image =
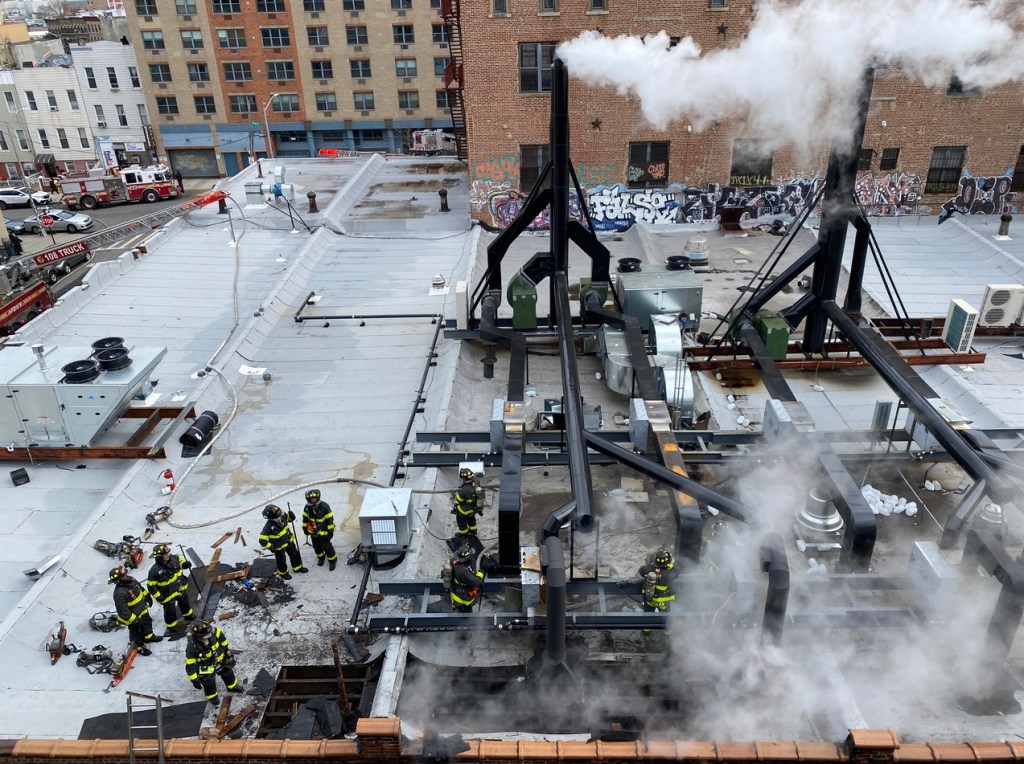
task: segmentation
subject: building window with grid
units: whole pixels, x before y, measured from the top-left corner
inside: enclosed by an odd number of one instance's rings
[[[520,91],[524,93],[533,92],[546,92],[551,90],[550,69],[556,42],[531,42],[519,44],[519,65]]]
[[[353,92],[353,102],[355,110],[364,111],[374,110],[374,95],[372,91],[365,92]]]
[[[660,187],[667,185],[669,166],[669,142],[630,142],[628,150],[627,175],[627,185],[632,188]]]
[[[1022,146],[1017,157],[1010,188],[1011,191],[1020,192],[1024,191],[1024,146]]]
[[[162,31],[142,31],[141,35],[143,43],[144,50],[161,50],[165,49],[164,37]]]
[[[588,0],[588,9],[591,11],[598,12],[607,11],[607,0]]]
[[[358,60],[350,60],[350,73],[353,78],[358,78],[363,79],[371,77],[371,64],[370,60],[356,59]]]
[[[106,69],[109,83],[111,88],[115,89],[119,89],[119,82],[115,67],[107,67]]]
[[[177,101],[176,97],[172,96],[159,96],[155,98],[156,102],[158,113],[162,115],[175,115],[179,113]]]
[[[57,128],[58,138],[58,143],[62,149],[70,149],[70,144],[66,132],[65,128]]]
[[[51,111],[58,111],[58,105],[54,90],[46,90],[45,93],[47,100],[49,106]]]
[[[257,0],[256,5],[256,10],[260,13],[284,13],[286,10],[286,5],[285,0]]]
[[[492,15],[499,16],[504,16],[508,14],[508,4],[507,0],[491,0],[491,9]]]
[[[449,40],[448,29],[447,25],[442,23],[432,24],[432,41],[437,44],[447,44]]]
[[[229,96],[229,108],[232,114],[247,114],[257,112],[256,96],[253,94],[234,94]]]
[[[316,111],[332,112],[337,110],[337,98],[335,93],[331,92],[332,93],[315,93]]]
[[[26,151],[30,148],[26,132],[21,129],[15,129],[15,135],[18,145],[21,150]]]
[[[365,4],[364,0],[342,0],[342,6],[344,11],[360,11],[365,10]]]
[[[299,111],[300,106],[298,94],[282,94],[272,101],[272,110],[279,113],[287,113]]]
[[[195,15],[197,12],[197,7],[194,0],[175,0],[175,7],[177,15]]]
[[[439,89],[435,91],[435,102],[436,108],[444,110],[449,109],[449,91],[445,89]]]
[[[303,10],[306,12],[321,12],[325,11],[325,4],[324,0],[304,0],[303,5]]]
[[[122,127],[128,127],[128,122],[124,107],[122,104],[115,104],[115,110],[119,126]]]
[[[540,0],[540,13],[557,13],[559,9],[558,0]]]
[[[151,81],[155,83],[168,83],[172,81],[170,66],[167,64],[160,63],[162,64],[148,64]]]
[[[94,108],[98,126],[102,127],[106,127],[106,122],[105,113],[102,105],[96,104],[95,103]]]
[[[142,16],[152,16],[157,15],[157,5],[155,0],[135,0],[135,6],[137,15]]]
[[[33,91],[25,91],[26,102],[27,106],[30,111],[38,111],[38,105]]]
[[[181,30],[180,33],[182,45],[184,49],[201,49],[204,47],[202,33],[200,30]]]
[[[946,95],[965,95],[974,96],[981,95],[982,90],[979,86],[967,87],[954,73],[950,78],[947,88]]]
[[[441,0],[430,0],[429,4],[429,8],[433,10],[441,10]]]
[[[333,79],[333,66],[331,60],[315,60],[311,62],[311,74],[314,79]]]
[[[206,63],[191,63],[187,64],[189,82],[207,82],[211,81],[208,64]]]
[[[539,179],[541,171],[550,157],[549,146],[545,145],[520,145],[520,191],[526,193],[531,192]]]
[[[288,27],[277,27],[275,28],[265,28],[261,29],[261,36],[263,47],[286,47],[290,46],[290,36]]]
[[[863,172],[870,171],[872,167],[875,150],[869,149],[861,149],[858,156],[858,171]]]
[[[726,0],[708,0],[708,8],[726,8],[727,4]]]
[[[98,86],[93,67],[84,67],[84,71],[86,76],[88,88],[91,89],[97,89]]]
[[[217,29],[217,35],[219,47],[224,48],[233,48],[233,49],[246,47],[245,29],[240,28]]]
[[[418,109],[420,104],[418,91],[398,91],[398,104],[400,109]]]
[[[899,160],[900,152],[900,148],[887,148],[882,150],[879,166],[879,170],[884,171],[891,171],[897,169]]]
[[[131,85],[134,88],[140,88],[141,84],[138,72],[138,68],[133,66],[129,66],[128,69]],[[72,109],[77,109],[77,101],[73,101]],[[75,91],[68,90],[70,101],[70,94]]]
[[[952,194],[957,193],[964,163],[967,147],[963,146],[934,147],[932,154],[925,187],[924,193],[929,194],[935,193]]]
[[[366,26],[346,26],[346,40],[348,45],[364,45],[368,44],[368,36]]]
[[[216,110],[215,97],[208,95],[204,95],[200,96],[193,96],[195,110],[197,114],[215,114]]]
[[[212,0],[211,8],[213,13],[218,14],[235,14],[241,12],[241,4],[240,0]]]
[[[433,62],[434,72],[435,76],[444,76],[446,68],[451,60],[447,57],[434,57]]]
[[[757,139],[737,139],[733,141],[731,170],[730,175],[730,185],[741,187],[761,186],[770,184],[772,179],[773,157],[771,146],[768,142]]]
[[[390,0],[390,6],[392,10],[408,10],[412,9],[412,0]]]
[[[41,148],[45,149],[49,149],[50,145],[48,137],[45,129],[37,129],[37,134],[40,144]]]
[[[9,151],[10,147],[5,134],[1,129],[0,131],[0,150]]]
[[[78,132],[78,136],[81,148],[86,149],[90,148],[90,144],[88,138],[88,131],[82,127],[77,128]]]
[[[75,90],[68,89],[66,92],[70,107],[70,109],[76,111],[80,109],[77,93]],[[137,83],[138,76],[136,68],[129,67],[130,72],[134,71],[134,76],[133,83]]]
[[[276,62],[266,62],[267,70],[267,78],[271,80],[290,80],[295,78],[294,65],[292,61],[278,61]]]
[[[398,25],[393,25],[393,39],[396,44],[410,44],[415,43],[414,26],[410,24],[402,24]]]
[[[324,26],[317,26],[315,27],[307,27],[307,41],[310,46],[328,46],[330,41],[328,27]]]
[[[415,58],[402,58],[395,60],[396,76],[399,77],[413,77],[417,76],[417,63]]]
[[[252,80],[252,76],[251,65],[246,62],[230,62],[223,64],[224,76],[225,80],[232,81],[247,81]]]

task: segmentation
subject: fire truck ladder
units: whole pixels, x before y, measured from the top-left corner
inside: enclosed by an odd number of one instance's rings
[[[82,238],[88,245],[91,250],[98,246],[127,238],[142,231],[152,230],[163,224],[209,204],[223,200],[228,197],[228,193],[224,191],[211,191],[183,203],[174,205],[154,213],[148,214],[119,225],[107,228]]]

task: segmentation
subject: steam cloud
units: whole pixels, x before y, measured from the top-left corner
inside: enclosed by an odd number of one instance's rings
[[[690,36],[671,49],[665,31],[644,39],[633,36],[606,37],[590,30],[557,47],[571,75],[591,84],[614,86],[620,93],[638,96],[644,117],[659,130],[684,117],[698,132],[723,119],[746,118],[753,137],[770,138],[774,143],[809,148],[848,138],[863,70],[870,64],[897,64],[902,72],[930,87],[945,86],[954,71],[964,85],[994,87],[1024,76],[1024,45],[1013,27],[1012,13],[1005,2],[972,3],[967,0],[938,0],[924,4],[915,0],[808,0],[794,4],[759,4],[747,37],[736,46],[703,53]]]

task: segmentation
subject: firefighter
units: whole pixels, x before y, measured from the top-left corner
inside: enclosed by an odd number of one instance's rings
[[[329,570],[335,570],[337,563],[337,556],[332,543],[335,528],[333,514],[329,504],[321,500],[321,492],[316,489],[310,489],[305,494],[306,503],[302,515],[302,525],[304,534],[311,539],[312,545],[318,561],[317,566],[324,566],[325,559],[329,564]]]
[[[207,621],[199,620],[192,625],[185,653],[185,668],[187,676],[195,688],[203,690],[208,701],[216,708],[220,703],[216,686],[216,675],[220,676],[229,692],[235,693],[243,692],[233,671],[235,659],[229,647],[227,639],[221,630]]]
[[[309,570],[303,566],[294,535],[288,523],[295,521],[295,514],[289,510],[286,514],[280,507],[273,504],[267,504],[262,514],[267,519],[259,539],[260,545],[274,553],[277,566],[276,573],[286,581],[292,578],[286,563],[290,560],[294,572],[305,573]]]
[[[452,512],[456,518],[458,528],[456,538],[463,538],[469,535],[477,535],[477,514],[482,514],[482,497],[476,483],[474,472],[468,468],[461,468],[459,475],[462,485],[455,491]]]
[[[150,648],[146,647],[147,643],[163,641],[163,637],[154,635],[152,620],[149,613],[149,607],[154,600],[140,582],[130,576],[126,566],[118,566],[110,571],[107,582],[115,584],[113,598],[118,621],[128,628],[130,643],[142,656],[152,655]]]
[[[453,610],[457,612],[470,613],[480,598],[485,575],[483,571],[477,569],[473,549],[468,543],[459,547],[451,561],[451,583],[449,594]]]
[[[187,623],[196,619],[188,594],[189,582],[187,571],[193,565],[182,556],[172,555],[170,545],[161,543],[154,546],[151,556],[155,561],[148,574],[147,587],[153,598],[163,606],[164,618],[168,632],[165,636],[183,632]]]
[[[643,566],[639,569],[639,575],[643,578],[642,585],[645,612],[668,612],[676,596],[671,586],[678,574],[671,551],[665,547],[655,553],[650,563]],[[649,633],[651,629],[644,629],[643,633]],[[663,632],[668,633],[670,629],[666,628]]]

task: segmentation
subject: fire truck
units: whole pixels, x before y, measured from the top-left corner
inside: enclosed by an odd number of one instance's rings
[[[102,174],[65,178],[61,180],[62,203],[70,209],[93,209],[99,206],[136,202],[153,202],[176,197],[180,193],[170,169],[163,165],[144,167],[134,165],[124,168],[118,175]]]
[[[9,335],[44,311],[52,307],[55,300],[49,288],[78,265],[87,261],[91,256],[87,241],[79,240],[12,261],[0,267],[0,335]]]

